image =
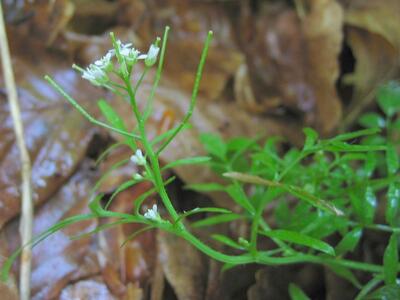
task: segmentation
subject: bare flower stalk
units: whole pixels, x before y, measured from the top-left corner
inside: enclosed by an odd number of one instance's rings
[[[5,26],[2,6],[0,1],[0,47],[4,78],[11,114],[13,120],[15,136],[20,154],[21,167],[22,189],[21,216],[20,227],[21,241],[22,245],[28,244],[32,237],[32,225],[33,211],[32,198],[31,175],[31,164],[29,154],[24,139],[24,133],[20,110],[18,102],[18,96],[13,72]],[[30,286],[31,264],[31,247],[24,248],[21,255],[20,274],[20,299],[25,300],[30,299]]]

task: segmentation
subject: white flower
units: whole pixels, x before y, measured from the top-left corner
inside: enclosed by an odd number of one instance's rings
[[[149,49],[145,59],[145,64],[147,67],[151,67],[152,66],[156,63],[158,54],[160,50],[160,48],[154,44],[152,44]]]
[[[135,155],[132,155],[130,159],[132,162],[140,166],[144,166],[146,164],[146,160],[142,153],[143,152],[139,149],[137,149]]]
[[[97,86],[101,86],[108,82],[109,80],[108,76],[105,71],[98,66],[93,64],[91,64],[87,69],[83,71],[82,78],[89,80],[92,84]]]
[[[145,218],[156,221],[160,220],[161,218],[157,210],[157,206],[155,203],[152,208],[153,209],[148,209],[146,213],[144,215]]]
[[[136,62],[140,53],[139,51],[133,48],[125,48],[121,50],[121,57],[122,55],[128,65],[131,66]]]
[[[108,72],[112,71],[113,67],[111,60],[114,55],[114,54],[109,51],[105,56],[98,60],[94,62],[94,66],[95,65],[101,69],[106,72]]]
[[[135,180],[142,180],[143,178],[143,176],[137,173],[136,174],[135,173],[133,177],[134,179]]]
[[[129,51],[130,47],[131,49],[132,43],[123,44],[120,40],[117,40],[116,43],[118,50],[119,53],[122,54],[122,52]],[[115,53],[115,49],[113,49],[108,52]]]

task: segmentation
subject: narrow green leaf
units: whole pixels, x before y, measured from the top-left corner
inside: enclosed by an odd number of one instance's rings
[[[300,199],[308,202],[312,205],[323,210],[334,214],[340,216],[345,214],[340,210],[330,203],[313,195],[302,189],[296,186],[288,185],[275,181],[268,180],[261,177],[243,173],[235,172],[228,172],[223,174],[223,176],[237,180],[243,182],[272,187],[279,187],[284,189],[290,193],[296,196]]]
[[[392,284],[390,285],[386,285],[380,288],[367,297],[366,300],[396,300],[400,299],[400,285],[398,284]]]
[[[291,298],[291,300],[310,300],[310,298],[295,284],[294,283],[290,283],[289,286],[289,294]]]
[[[392,144],[391,143],[387,145],[386,156],[386,161],[388,173],[391,175],[396,174],[399,168],[399,158],[396,147]]]
[[[389,242],[385,250],[383,259],[384,273],[384,277],[385,283],[388,285],[393,284],[397,283],[396,282],[398,271],[399,262],[398,243],[398,237],[396,234],[392,234],[390,238]]]
[[[251,145],[255,144],[256,141],[253,139],[251,139],[243,137],[237,137],[230,139],[227,143],[227,150],[236,152],[241,151],[248,149]]]
[[[387,201],[386,210],[385,214],[386,222],[392,226],[397,226],[399,222],[400,214],[400,185],[396,183],[392,182],[389,186],[387,194]]]
[[[365,194],[365,199],[363,207],[364,215],[364,220],[365,224],[372,224],[374,219],[376,209],[377,205],[377,200],[374,192],[372,188],[373,187],[368,186],[366,189]]]
[[[100,99],[97,103],[98,106],[103,115],[110,124],[118,129],[126,131],[126,127],[123,120],[114,110],[108,103],[105,99]]]
[[[235,249],[244,250],[244,247],[230,238],[224,235],[218,234],[214,234],[210,236],[217,241],[221,242],[221,243],[226,245]]]
[[[391,82],[381,87],[378,91],[377,99],[380,107],[385,113],[388,117],[392,117],[397,111],[400,111],[400,85],[395,82]]]
[[[362,285],[352,272],[347,268],[342,266],[338,265],[329,264],[329,268],[336,274],[340,277],[345,279],[352,283],[353,285],[359,289],[363,288],[362,287]]]
[[[367,178],[371,177],[377,166],[377,157],[374,152],[368,152],[367,155],[364,167],[364,171]]]
[[[360,137],[366,136],[368,135],[372,135],[380,132],[382,130],[379,128],[367,128],[369,129],[365,129],[348,133],[340,134],[334,137],[327,141],[328,142],[340,141],[344,141],[354,139]]]
[[[350,231],[342,238],[342,239],[335,248],[337,256],[338,255],[342,255],[348,252],[352,252],[355,248],[360,240],[360,239],[362,235],[362,229],[361,227],[357,227]]]
[[[317,140],[318,136],[318,134],[314,129],[310,128],[304,128],[303,131],[306,136],[306,139],[304,145],[303,150],[308,150],[313,146],[314,146]]]
[[[207,152],[221,159],[222,160],[226,160],[227,148],[227,147],[223,140],[217,135],[215,135],[210,133],[200,134],[200,140]]]
[[[220,184],[214,183],[203,183],[199,184],[190,184],[185,186],[184,189],[188,189],[193,190],[199,192],[208,192],[221,191],[225,191],[226,189],[226,187]]]
[[[314,238],[304,234],[298,232],[280,229],[279,230],[261,231],[262,234],[272,238],[280,239],[284,241],[293,243],[311,248],[325,253],[334,256],[335,252],[334,248],[325,242]]]
[[[192,227],[197,228],[201,227],[214,225],[217,224],[224,223],[243,218],[243,216],[236,214],[221,214],[223,215],[214,216],[198,221],[191,223]]]
[[[236,203],[249,212],[249,213],[254,214],[255,210],[253,206],[249,201],[249,199],[245,193],[240,185],[235,183],[230,185],[226,188],[226,191]]]
[[[108,102],[103,99],[100,99],[97,103],[103,115],[110,124],[114,127],[122,131],[126,132],[127,130],[125,124],[123,120],[119,115],[112,107],[112,106],[108,104]],[[128,137],[124,137],[127,144],[132,148],[130,149],[136,149],[137,147],[135,142],[133,138]]]
[[[214,207],[204,207],[200,208],[198,207],[186,212],[185,212],[179,216],[179,218],[174,222],[176,223],[185,218],[192,215],[200,213],[219,213],[228,214],[232,213],[231,211],[226,209]]]
[[[200,156],[196,157],[193,157],[177,160],[168,164],[162,168],[162,170],[166,170],[172,168],[183,165],[187,165],[202,164],[210,161],[211,159],[210,157],[204,156],[202,157]]]
[[[334,152],[359,152],[378,151],[385,151],[387,147],[384,145],[365,145],[351,144],[339,141],[332,141],[326,146],[324,146],[324,150]]]
[[[358,123],[363,126],[369,128],[384,128],[386,125],[385,119],[379,114],[377,113],[365,113],[367,114],[363,114],[359,119]]]

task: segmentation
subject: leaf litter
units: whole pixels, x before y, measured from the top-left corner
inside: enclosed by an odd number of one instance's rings
[[[101,96],[113,101],[107,94],[86,84],[69,68],[73,61],[84,65],[98,58],[108,43],[106,31],[113,30],[126,40],[132,40],[139,46],[148,44],[167,24],[173,27],[164,76],[155,101],[156,112],[150,121],[154,132],[163,132],[178,122],[187,109],[190,89],[203,37],[211,27],[216,34],[201,87],[199,103],[190,128],[184,131],[163,153],[162,158],[165,163],[184,157],[204,154],[197,136],[203,132],[214,132],[225,138],[236,136],[283,136],[296,145],[302,141],[301,126],[312,126],[326,135],[336,131],[344,118],[346,126],[350,126],[362,109],[371,103],[371,91],[381,83],[382,78],[389,79],[399,74],[399,26],[393,25],[399,12],[399,3],[394,0],[382,4],[375,1],[310,1],[304,18],[300,19],[293,8],[283,4],[258,3],[259,9],[254,10],[246,4],[214,2],[206,3],[170,0],[157,7],[150,1],[97,1],[88,8],[85,1],[56,1],[52,7],[45,1],[27,5],[23,11],[8,11],[10,41],[20,96],[27,142],[33,163],[34,202],[37,208],[34,230],[37,234],[64,216],[85,211],[91,188],[100,172],[94,171],[87,154],[99,144],[90,143],[95,135],[104,136],[101,131],[88,123],[44,82],[43,75],[50,74],[94,115],[98,115],[96,100]],[[163,272],[178,299],[184,299],[196,290],[205,289],[207,270],[200,268],[175,269],[167,266],[180,259],[179,252],[185,251],[188,257],[198,257],[194,250],[188,250],[176,243],[168,243],[168,237],[151,231],[119,248],[120,244],[136,229],[128,225],[121,225],[81,240],[69,240],[68,236],[92,230],[104,220],[95,220],[73,226],[56,234],[34,248],[33,299],[84,297],[91,299],[145,299],[150,297],[150,285],[155,272],[157,256],[171,257],[163,263]],[[2,231],[2,256],[6,255],[18,246],[16,221],[10,220],[18,214],[19,165],[4,90],[0,87],[0,165],[0,227]],[[336,83],[341,75],[339,55],[345,42],[354,54],[355,69],[343,79],[353,90],[351,103],[340,98]],[[207,170],[198,167],[190,169],[177,167],[174,171],[186,183],[213,182],[216,178]],[[145,185],[122,192],[115,200],[114,209],[129,212],[134,198],[147,190]],[[106,180],[99,190],[109,193],[136,170],[128,165],[122,173],[113,173],[111,181]],[[261,272],[248,294],[252,299],[273,279]],[[151,82],[149,77],[139,92],[141,99],[148,95]],[[225,207],[233,206],[217,194],[212,194],[213,201]],[[112,155],[99,166],[100,170],[125,154]],[[126,109],[122,104],[117,110],[123,113]],[[319,288],[310,286],[308,290],[316,292]],[[12,295],[16,288],[7,287]],[[163,286],[160,293],[166,292],[167,286]],[[130,116],[122,114],[129,123]],[[188,274],[181,279],[181,271]]]

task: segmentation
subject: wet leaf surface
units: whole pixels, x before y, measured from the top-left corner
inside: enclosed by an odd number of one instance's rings
[[[159,248],[158,258],[163,268],[164,273],[168,281],[173,288],[179,300],[188,299],[204,299],[205,288],[206,284],[207,264],[207,259],[198,251],[192,246],[182,239],[167,233],[159,231],[157,236]]]
[[[294,11],[286,7],[273,5],[267,6],[251,21],[251,36],[242,42],[247,56],[253,94],[257,102],[247,101],[253,104],[248,109],[255,111],[273,112],[278,113],[279,106],[298,113],[303,117],[305,123],[315,127],[323,133],[329,133],[339,122],[341,115],[341,103],[336,92],[335,83],[339,74],[338,56],[340,52],[342,40],[343,12],[341,6],[334,1],[326,0],[322,1],[310,1],[310,12],[301,20]],[[253,19],[253,15],[243,17]]]
[[[88,104],[88,109],[93,111],[95,104],[94,99],[100,95],[99,91],[82,81],[79,75],[71,69],[70,64],[65,62],[64,57],[45,50],[40,42],[23,38],[12,32],[16,39],[11,39],[11,50],[13,54],[15,76],[17,81],[19,95],[25,132],[25,139],[32,162],[32,173],[33,199],[36,205],[42,203],[58,190],[72,173],[83,158],[90,140],[96,130],[75,110],[66,103],[43,79],[44,74],[51,74],[72,95],[82,101],[83,105]],[[15,143],[11,117],[4,92],[0,96],[0,134],[2,138],[0,142],[0,189],[2,193],[0,212],[0,227],[8,220],[19,212],[19,203],[20,167],[18,151]],[[24,51],[28,47],[30,51]]]
[[[54,234],[39,244],[33,250],[32,283],[32,299],[49,299],[58,295],[60,291],[70,280],[74,280],[94,274],[98,273],[98,266],[96,257],[91,248],[91,238],[84,238],[76,240],[71,240],[70,237],[93,229],[98,221],[95,220],[78,223]],[[38,235],[61,219],[74,215],[88,212],[88,203],[90,199],[87,196],[87,191],[93,183],[88,172],[81,171],[72,177],[51,200],[41,207],[35,214],[33,232],[34,236]],[[4,228],[5,234],[7,238],[8,250],[9,253],[18,247],[19,240],[18,235],[18,226],[17,222],[12,222]]]
[[[300,18],[292,7],[276,2],[254,1],[255,9],[246,2],[170,0],[159,3],[155,1],[74,1],[65,0],[56,2],[40,1],[19,8],[7,5],[6,17],[15,27],[9,26],[10,42],[22,109],[26,138],[33,164],[34,201],[37,206],[34,231],[36,235],[63,217],[86,211],[95,179],[117,161],[130,156],[129,150],[115,151],[96,168],[92,161],[112,139],[118,140],[118,136],[107,137],[87,122],[43,81],[43,75],[49,74],[94,115],[98,116],[95,100],[101,96],[114,105],[130,126],[134,125],[133,117],[123,101],[110,97],[104,91],[89,86],[69,67],[73,61],[83,66],[97,59],[109,49],[108,31],[113,31],[125,42],[131,41],[143,52],[156,35],[161,35],[166,24],[172,27],[167,53],[167,62],[155,101],[154,112],[149,124],[149,134],[162,133],[180,122],[189,106],[191,88],[206,32],[211,29],[215,35],[206,65],[197,106],[191,122],[193,126],[179,134],[177,138],[161,155],[163,163],[206,153],[197,137],[204,132],[218,134],[225,139],[236,136],[256,137],[285,136],[291,143],[300,144],[303,138],[301,127],[312,126],[325,135],[351,123],[372,98],[371,93],[379,83],[398,74],[400,41],[398,21],[399,3],[395,0],[380,1],[310,0],[304,18]],[[320,297],[327,288],[326,295],[332,299],[338,295],[334,289],[338,283],[328,276],[324,283],[322,271],[312,268],[262,269],[254,276],[257,268],[243,267],[221,274],[218,262],[209,264],[204,257],[183,241],[162,233],[149,231],[119,247],[140,226],[120,225],[82,240],[70,240],[69,236],[82,233],[113,220],[94,220],[72,226],[54,235],[35,248],[32,277],[33,299],[161,299],[241,299],[245,298],[246,288],[248,299],[284,299],[289,282],[295,282],[310,296]],[[19,156],[15,144],[5,91],[1,84],[0,92],[0,228],[19,212]],[[186,183],[220,182],[207,168],[197,167],[175,167],[174,172]],[[135,197],[149,189],[150,185],[139,185],[125,191],[114,199],[112,210],[130,213]],[[108,196],[137,170],[130,163],[112,174],[98,188]],[[0,257],[6,256],[18,246],[17,223],[11,220],[1,231]],[[345,42],[350,48],[355,62],[355,72],[341,79],[339,72],[339,56]],[[335,89],[338,78],[353,89],[352,99],[342,115],[342,100]],[[138,94],[140,106],[144,106],[151,87],[153,74],[149,74]],[[232,208],[232,201],[214,193],[213,200],[219,205]],[[0,285],[0,292],[15,300],[16,288]],[[194,205],[177,193],[174,198],[178,205]],[[383,254],[373,245],[367,256],[375,259]],[[246,229],[235,229],[234,236],[246,235]],[[150,198],[144,205],[150,206],[158,200]],[[102,143],[92,142],[95,135]],[[165,282],[164,275],[174,291]]]
[[[400,59],[400,33],[399,26],[395,25],[397,17],[400,13],[400,2],[388,0],[381,3],[373,1],[352,1],[346,10],[345,21],[348,25],[347,42],[351,49],[355,59],[355,71],[344,78],[346,83],[354,86],[353,99],[344,119],[344,127],[350,125],[357,117],[364,108],[371,104],[374,98],[374,93],[377,87],[387,81],[395,77],[399,73]]]
[[[76,299],[99,300],[112,300],[117,299],[110,292],[104,282],[99,279],[95,280],[91,279],[89,280],[83,280],[73,284],[69,285],[63,289],[60,295],[60,300]]]

